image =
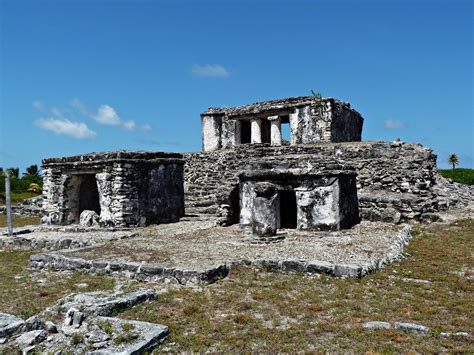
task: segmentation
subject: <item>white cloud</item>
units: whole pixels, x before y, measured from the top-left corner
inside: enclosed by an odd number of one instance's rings
[[[128,121],[123,123],[123,127],[128,130],[132,130],[134,129],[136,125],[134,121],[132,120]]]
[[[82,103],[79,99],[75,98],[70,101],[70,105],[74,108],[78,110],[82,115],[86,116],[90,116],[89,110],[88,109],[86,105]]]
[[[75,122],[68,119],[43,118],[35,121],[34,122],[35,125],[41,128],[55,133],[61,135],[65,135],[73,138],[80,139],[92,139],[96,138],[97,134],[93,131],[87,127],[87,125],[83,122]]]
[[[402,122],[399,120],[391,119],[389,119],[384,121],[384,128],[388,130],[395,130],[402,129],[406,128],[406,125]]]
[[[120,125],[122,124],[121,119],[117,113],[114,108],[108,105],[101,105],[98,109],[97,114],[93,115],[93,118],[99,123],[105,125]]]
[[[191,70],[192,74],[196,76],[202,77],[223,78],[227,78],[230,74],[226,68],[219,64],[208,64],[202,65],[194,64]]]
[[[140,126],[141,130],[145,132],[149,132],[152,131],[153,128],[152,127],[150,124],[144,124]]]
[[[40,112],[44,111],[44,106],[42,102],[38,100],[34,100],[32,104],[33,108],[37,110],[38,111],[42,111]]]

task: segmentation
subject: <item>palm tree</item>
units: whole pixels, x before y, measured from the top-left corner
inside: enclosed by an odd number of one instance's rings
[[[40,176],[40,172],[38,167],[35,163],[34,165],[32,165],[27,168],[25,173],[22,174],[25,176]]]
[[[19,178],[19,168],[8,168],[7,170],[9,173],[11,177]]]
[[[448,163],[452,165],[453,169],[455,169],[455,166],[458,165],[459,165],[459,159],[457,155],[456,154],[452,154],[450,155],[449,155],[448,159]]]

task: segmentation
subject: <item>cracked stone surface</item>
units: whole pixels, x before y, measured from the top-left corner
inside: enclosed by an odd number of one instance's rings
[[[140,229],[137,236],[79,249],[59,251],[54,253],[33,255],[30,260],[30,266],[38,269],[79,270],[90,273],[121,273],[128,277],[145,281],[152,280],[160,281],[175,280],[181,284],[188,281],[209,283],[227,275],[229,268],[239,264],[270,264],[283,271],[327,272],[339,277],[361,277],[385,264],[400,259],[404,245],[409,241],[411,227],[404,225],[395,225],[378,222],[364,222],[348,230],[329,232],[314,232],[294,230],[280,230],[278,235],[282,237],[272,244],[259,243],[236,225],[228,227],[216,227],[209,221],[196,221],[148,227]]]

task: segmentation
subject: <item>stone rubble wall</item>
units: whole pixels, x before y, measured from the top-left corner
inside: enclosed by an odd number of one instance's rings
[[[187,214],[216,213],[220,204],[235,204],[235,190],[239,182],[238,173],[246,165],[263,159],[280,161],[289,157],[293,159],[311,160],[335,158],[355,167],[357,171],[357,184],[360,212],[363,219],[397,222],[413,219],[422,219],[431,214],[461,202],[451,199],[449,193],[442,197],[438,197],[440,189],[445,191],[446,184],[441,188],[439,184],[439,177],[436,166],[436,156],[431,150],[420,145],[400,142],[348,142],[276,147],[265,145],[242,145],[230,150],[184,154],[185,164],[185,205]]]
[[[43,169],[44,179],[43,194],[45,198],[43,206],[45,214],[43,222],[49,224],[63,224],[78,223],[78,207],[80,178],[80,174],[94,174],[98,185],[101,223],[105,225],[120,226],[138,226],[153,223],[165,223],[178,221],[184,214],[183,174],[183,160],[175,158],[180,154],[150,153],[134,153],[140,154],[136,160],[131,152],[117,152],[111,156],[105,154],[99,155],[87,155],[80,157],[49,159],[43,160]],[[128,159],[116,159],[119,154],[125,155]],[[86,159],[92,157],[90,161]]]

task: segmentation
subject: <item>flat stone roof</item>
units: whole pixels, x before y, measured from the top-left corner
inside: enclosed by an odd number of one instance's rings
[[[121,150],[117,151],[104,152],[94,153],[96,152],[79,155],[53,158],[46,158],[42,160],[42,166],[55,165],[65,165],[81,163],[87,164],[90,163],[101,163],[121,161],[131,161],[129,162],[147,161],[151,162],[159,160],[160,161],[168,160],[172,161],[181,162],[183,155],[179,153],[156,152],[138,151],[132,151]]]
[[[287,109],[292,109],[296,107],[308,105],[315,101],[315,96],[301,96],[299,97],[293,97],[259,102],[230,108],[226,107],[211,107],[206,111],[202,113],[202,115],[217,114],[225,114],[228,116],[241,116],[256,114],[275,112]],[[353,110],[348,102],[341,101],[334,98],[322,98],[323,101],[330,101],[341,105],[348,109]]]

